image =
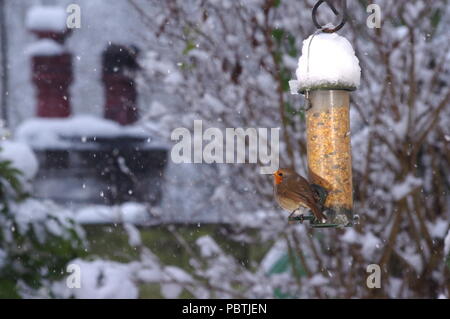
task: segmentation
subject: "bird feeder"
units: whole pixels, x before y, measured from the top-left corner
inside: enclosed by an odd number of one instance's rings
[[[350,92],[339,87],[313,90],[309,94],[311,108],[306,112],[307,142],[307,153],[310,183],[324,187],[329,192],[325,204],[327,220],[328,224],[316,224],[317,227],[335,227],[352,225],[353,219],[353,212],[352,161],[351,152],[349,107],[350,103]]]
[[[359,87],[361,70],[359,66],[359,62],[351,45],[347,40],[334,32],[341,28],[342,24],[334,29],[320,28],[319,32],[312,35],[304,42],[302,54],[297,71],[297,81],[291,81],[291,89],[294,94],[303,93],[307,101],[306,114],[306,127],[307,155],[309,174],[309,183],[320,186],[329,192],[324,205],[324,213],[327,217],[327,223],[322,223],[313,218],[303,218],[310,220],[312,227],[320,228],[333,227],[348,227],[354,224],[353,203],[352,165],[350,119],[350,92]],[[317,26],[317,18],[313,19]],[[344,24],[346,18],[344,14]]]
[[[305,88],[304,94],[308,95],[309,107],[306,111],[306,124],[307,156],[309,175],[309,182],[313,185],[318,185],[325,189],[328,193],[324,206],[324,213],[327,217],[327,223],[321,223],[311,216],[296,219],[300,221],[309,220],[313,228],[336,228],[354,226],[353,202],[352,163],[350,125],[350,94],[351,88],[338,85],[332,86],[328,85],[323,88]]]

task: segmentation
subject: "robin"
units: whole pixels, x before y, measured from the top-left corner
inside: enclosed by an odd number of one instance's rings
[[[326,217],[322,212],[322,206],[320,202],[324,202],[322,193],[318,191],[316,184],[313,188],[306,179],[299,175],[293,169],[280,169],[274,173],[274,194],[277,202],[283,209],[292,213],[290,217],[302,208],[306,208],[311,210],[316,219],[322,223],[326,223]],[[321,191],[325,191],[322,188]]]

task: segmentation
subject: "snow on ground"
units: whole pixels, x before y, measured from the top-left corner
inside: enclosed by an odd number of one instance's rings
[[[33,152],[28,145],[23,143],[10,141],[2,141],[0,144],[0,160],[7,160],[11,161],[13,166],[21,171],[22,171],[23,175],[27,180],[31,180],[37,173],[39,165],[37,160]]]
[[[132,263],[130,264],[124,264],[116,262],[100,260],[88,261],[77,259],[71,263],[80,266],[80,270],[81,288],[71,290],[77,299],[137,299],[139,292],[136,283],[133,281],[135,268]]]
[[[33,6],[28,12],[26,18],[26,25],[28,29],[39,31],[50,31],[61,32],[65,31],[66,27],[66,13],[63,7],[51,6]]]
[[[124,263],[102,260],[94,260],[90,261],[79,259],[72,260],[69,265],[76,271],[79,271],[79,281],[73,276],[55,284],[52,289],[55,294],[65,298],[74,297],[78,299],[135,299],[139,297],[139,285],[144,282],[161,284],[160,289],[162,295],[166,298],[177,298],[181,293],[185,284],[193,282],[193,278],[183,270],[177,267],[171,266],[161,266],[151,253],[147,252],[142,261],[137,262]],[[68,288],[68,284],[72,285],[76,288]]]
[[[145,205],[139,203],[129,202],[117,206],[95,205],[89,205],[73,208],[76,221],[81,224],[107,224],[111,223],[119,224],[117,223],[134,224],[145,224],[151,221],[149,211]]]
[[[347,39],[335,33],[332,34],[322,33],[312,35],[303,42],[302,55],[299,60],[298,67],[296,73],[298,82],[292,81],[293,89],[315,88],[325,86],[338,86],[348,88],[358,88],[360,84],[361,72],[359,61],[351,44]]]

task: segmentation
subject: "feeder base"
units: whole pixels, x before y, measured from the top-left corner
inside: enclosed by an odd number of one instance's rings
[[[289,217],[288,220],[290,222],[297,222],[302,225],[305,221],[309,221],[312,228],[318,228],[316,229],[325,228],[347,228],[352,227],[356,224],[357,224],[359,220],[359,216],[357,215],[352,216],[351,221],[345,225],[344,224],[332,223],[320,223],[314,215],[310,215],[306,216],[302,215],[302,216],[293,217]]]

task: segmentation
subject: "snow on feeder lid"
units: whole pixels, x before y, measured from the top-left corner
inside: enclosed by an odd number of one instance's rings
[[[359,61],[351,44],[347,39],[335,33],[321,33],[312,35],[303,42],[302,55],[299,60],[298,67],[296,71],[297,81],[290,82],[292,92],[295,93],[315,90],[318,89],[340,89],[352,91],[358,88],[360,84],[361,72]]]
[[[62,33],[66,31],[66,13],[63,7],[49,6],[33,6],[28,12],[26,18],[26,27],[30,30],[38,32],[49,32]]]

